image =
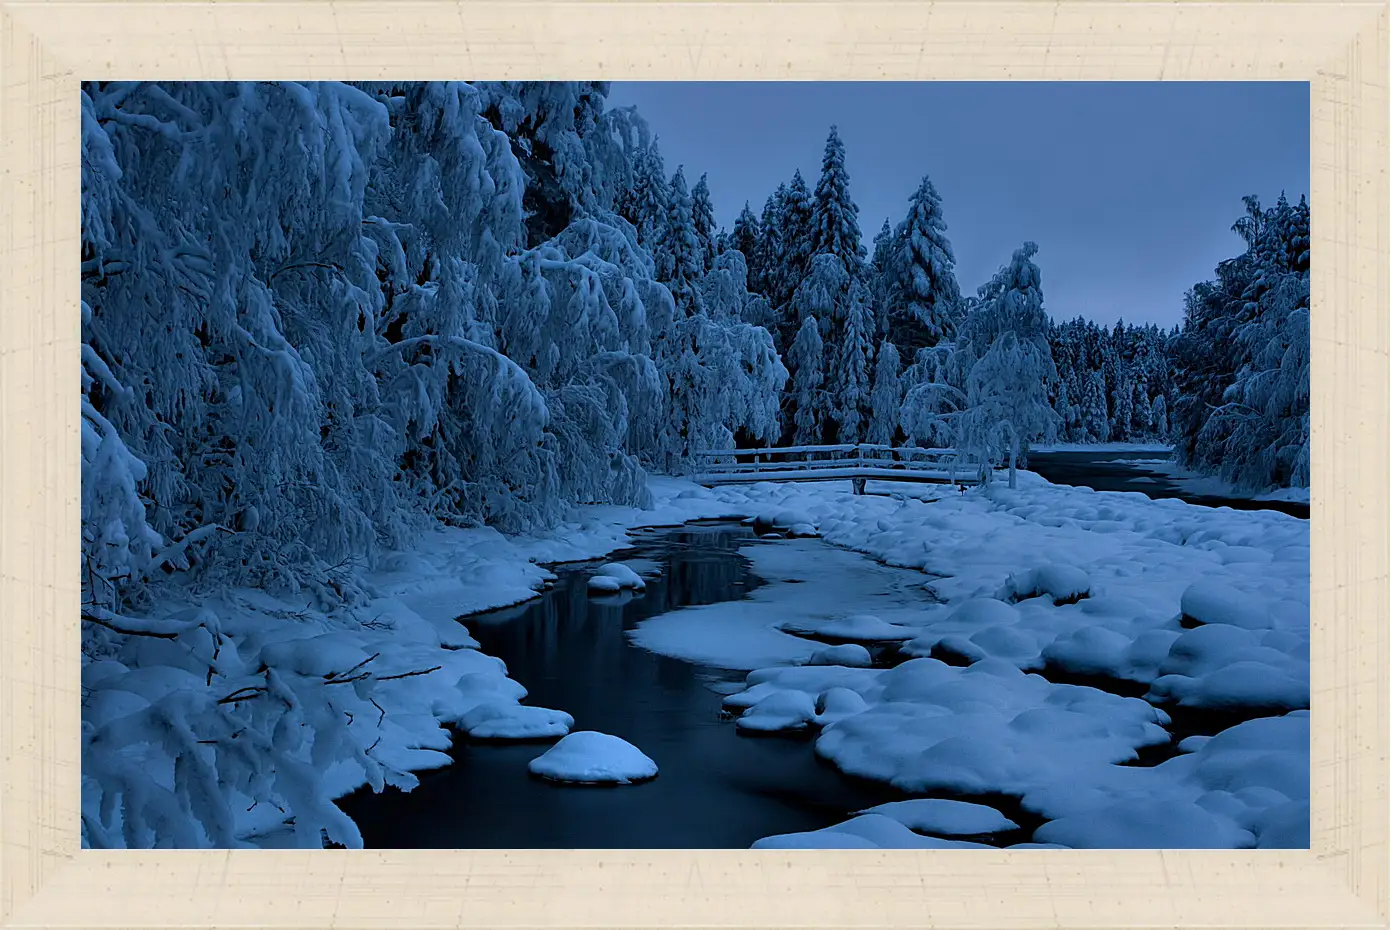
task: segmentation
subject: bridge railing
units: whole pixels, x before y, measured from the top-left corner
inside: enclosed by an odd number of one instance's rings
[[[698,453],[697,480],[802,480],[839,478],[868,479],[879,478],[974,483],[979,469],[978,461],[963,459],[953,448],[931,448],[860,443],[856,444],[816,445],[715,450]]]

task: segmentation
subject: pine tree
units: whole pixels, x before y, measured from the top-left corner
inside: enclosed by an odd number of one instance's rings
[[[895,241],[889,221],[886,219],[874,240],[869,272],[872,276],[872,289],[876,320],[876,334],[885,335],[889,333],[889,323],[892,295],[894,252]]]
[[[799,169],[785,191],[779,210],[781,233],[780,240],[781,252],[778,257],[779,270],[774,293],[769,295],[774,301],[775,307],[785,307],[808,271],[811,261],[817,253],[813,249],[813,200]]]
[[[1094,370],[1088,378],[1083,396],[1082,411],[1082,426],[1089,441],[1096,442],[1106,442],[1111,438],[1109,417],[1107,410],[1104,376],[1100,370]]]
[[[824,374],[824,347],[816,317],[809,314],[804,320],[791,347],[789,358],[793,372],[792,388],[795,411],[793,420],[795,428],[794,443],[801,445],[820,444],[823,437],[825,401],[823,388]]]
[[[618,197],[618,213],[635,228],[639,245],[652,251],[664,234],[670,194],[662,157],[654,142],[639,151],[634,159],[630,184]]]
[[[956,330],[960,301],[960,295],[954,272],[954,256],[946,234],[946,225],[942,217],[941,200],[930,179],[925,176],[911,199],[908,215],[897,233],[894,272],[896,314],[891,321],[892,337],[898,345],[914,350],[952,338]]]
[[[874,444],[892,445],[898,429],[902,402],[902,390],[900,380],[900,358],[895,345],[886,339],[880,342],[876,361],[874,381],[870,399],[871,414],[866,441]]]
[[[763,232],[747,201],[736,219],[729,237],[728,247],[739,251],[744,255],[748,269],[748,286],[751,291],[762,294],[767,294],[763,268],[761,264],[762,256],[759,251],[759,241]]]
[[[716,238],[714,212],[706,175],[702,174],[692,191],[692,222],[699,246],[701,273],[707,272],[711,268],[716,254]]]
[[[834,405],[834,415],[839,427],[839,442],[854,443],[861,441],[870,401],[869,363],[873,353],[873,324],[872,311],[866,303],[862,286],[853,280],[846,296],[845,322],[840,342],[836,346],[837,360]]]
[[[849,178],[845,163],[845,150],[836,128],[832,125],[824,150],[821,176],[817,184],[810,226],[810,255],[831,254],[839,257],[850,275],[858,275],[865,255],[858,223],[858,208],[849,194]]]
[[[1058,377],[1048,343],[1049,321],[1042,305],[1041,274],[1032,260],[1038,246],[1028,241],[1013,256],[1011,262],[982,292],[989,295],[966,323],[961,351],[974,359],[967,378],[966,407],[959,423],[959,448],[989,461],[1005,460],[1009,469],[1009,487],[1015,487],[1015,470],[1021,453],[1033,439],[1053,436],[1059,419],[1049,403],[1048,392]]]
[[[669,183],[669,202],[664,233],[655,253],[657,277],[671,290],[678,314],[690,314],[699,312],[697,282],[703,275],[702,245],[693,220],[693,201],[687,189],[683,169],[679,166]]]

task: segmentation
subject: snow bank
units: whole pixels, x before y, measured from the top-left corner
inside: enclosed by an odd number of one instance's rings
[[[820,849],[843,848],[919,849],[983,849],[991,847],[981,844],[919,835],[896,820],[879,814],[867,812],[846,822],[817,831],[777,835],[758,840],[751,847],[755,849]]]
[[[890,818],[919,833],[947,836],[983,835],[1018,829],[1018,825],[993,808],[983,805],[953,800],[933,799],[916,799],[882,804],[857,813],[864,814],[879,814]]]
[[[478,739],[534,739],[555,737],[567,734],[574,723],[573,717],[567,713],[533,706],[502,703],[490,703],[477,706],[461,717],[459,726],[472,737]]]
[[[545,779],[574,784],[631,784],[656,777],[658,769],[655,763],[631,744],[617,737],[592,731],[578,731],[564,737],[546,752],[529,763],[529,771]]]

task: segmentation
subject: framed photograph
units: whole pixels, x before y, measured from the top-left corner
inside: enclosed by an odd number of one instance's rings
[[[118,927],[1113,927],[1384,927],[1387,923],[1388,439],[1388,9],[1381,3],[825,2],[52,3],[0,2],[0,201],[5,208],[0,326],[0,926]]]

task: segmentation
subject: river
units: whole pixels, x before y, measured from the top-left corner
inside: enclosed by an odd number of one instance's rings
[[[740,548],[780,543],[756,538],[748,527],[725,523],[635,533],[635,547],[602,560],[624,561],[647,576],[647,590],[639,597],[592,598],[585,584],[595,562],[553,566],[559,580],[538,598],[516,607],[461,618],[486,653],[505,660],[511,676],[528,689],[528,704],[565,710],[575,718],[575,728],[610,733],[632,742],[659,765],[660,776],[648,783],[614,788],[558,785],[528,776],[527,763],[546,749],[547,742],[485,742],[458,735],[451,748],[452,765],[419,774],[421,784],[411,792],[359,790],[339,803],[359,825],[367,848],[745,848],[763,836],[825,828],[868,806],[907,796],[885,786],[848,777],[816,758],[808,738],[741,736],[720,702],[745,675],[661,656],[634,646],[624,633],[645,619],[684,607],[740,599],[761,584]],[[1093,486],[1099,490],[1141,490],[1153,497],[1187,497],[1179,487],[1157,479],[1137,486],[1135,466],[1105,464],[1120,458],[1157,458],[1154,452],[1057,453],[1032,454],[1029,467],[1055,482]],[[1005,797],[969,798],[992,804],[1021,825],[1012,834],[973,838],[1001,846],[1027,840],[1039,821]],[[1171,731],[1178,737],[1219,731],[1238,719],[1177,713]],[[1046,677],[1137,695],[1122,683],[1057,675],[1047,670]],[[1173,754],[1172,746],[1146,750],[1137,764],[1152,765]],[[1250,508],[1258,502],[1214,499],[1214,505]],[[1259,502],[1286,512],[1298,504]]]

